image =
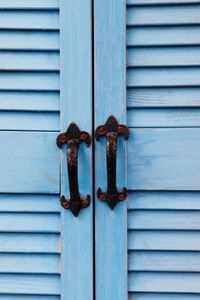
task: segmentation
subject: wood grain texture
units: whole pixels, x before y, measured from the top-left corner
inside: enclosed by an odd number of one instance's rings
[[[131,191],[129,192],[128,201],[128,207],[129,209],[140,210],[144,209],[149,210],[161,210],[159,209],[166,210],[200,210],[200,200],[199,202],[200,193],[198,192],[161,192],[157,191],[147,192],[135,192]]]
[[[71,122],[76,122],[80,129],[87,131],[91,134],[92,130],[92,37],[92,30],[91,26],[92,10],[92,1],[88,0],[84,1],[80,0],[60,0],[60,14],[61,28],[60,34],[61,48],[61,79],[60,83],[61,95],[61,130],[64,132]],[[62,270],[61,275],[61,300],[67,300],[71,299],[76,300],[93,300],[93,213],[92,200],[90,206],[86,209],[81,210],[79,215],[76,219],[69,210],[61,209],[61,237],[62,255],[61,266]],[[79,150],[79,182],[80,192],[83,196],[88,194],[92,195],[92,180],[91,163],[92,159],[91,148],[87,148],[84,143]],[[61,193],[68,197],[69,195],[69,189],[66,162],[66,153],[64,148],[61,155]]]
[[[160,25],[172,25],[195,24],[200,24],[200,5],[194,4],[196,5],[169,5],[165,7],[155,6],[147,6],[149,7],[141,6],[136,6],[130,7],[127,11],[127,24],[130,26],[137,26]]]
[[[59,52],[57,51],[50,51],[52,52],[46,51],[37,51],[39,52],[31,51],[17,51],[11,50],[13,51],[0,51],[0,67],[1,71],[5,70],[6,71],[11,70],[11,71],[15,70],[19,70],[21,71],[26,70],[31,71],[59,71]]]
[[[1,179],[0,184],[0,192],[34,193],[48,193],[50,194],[59,193],[59,154],[55,146],[55,142],[57,134],[56,133],[34,132],[0,132],[1,145],[0,150],[0,175]]]
[[[48,29],[52,29],[54,30],[59,28],[59,15],[58,11],[39,11],[21,10],[23,11],[17,10],[19,11],[11,10],[2,10],[0,9],[0,29],[41,29],[43,30]],[[0,8],[1,8],[1,2],[0,4]]]
[[[198,25],[188,26],[169,26],[163,27],[159,26],[155,27],[156,26],[142,27],[129,27],[127,30],[127,45],[130,46],[166,46],[189,45],[200,45],[200,26]]]
[[[198,66],[200,65],[199,61],[200,57],[200,46],[187,46],[189,47],[182,46],[170,47],[164,46],[166,47],[131,47],[127,49],[127,63],[128,67],[152,67],[181,66]]]
[[[100,0],[96,0],[94,4],[94,23],[95,45],[95,127],[105,123],[105,122],[110,115],[114,115],[120,123],[126,124],[126,118],[125,87],[126,83],[125,78],[125,30],[126,32],[125,23],[126,19],[125,0],[114,1]],[[96,300],[114,300],[119,299],[123,300],[127,299],[127,211],[126,202],[118,204],[112,212],[106,204],[96,199],[96,206],[95,210],[96,214],[96,279]],[[96,168],[95,174],[96,184],[95,191],[100,186],[103,190],[106,189],[105,140],[101,139],[95,146]],[[124,141],[121,141],[118,145],[118,161],[119,167],[117,171],[117,175],[119,187],[126,186],[125,169],[125,152]]]
[[[34,112],[32,111],[45,112],[59,112],[60,110],[60,96],[59,91],[55,92],[53,91],[47,92],[49,91],[12,91],[6,90],[8,91],[0,91],[0,110],[3,111],[7,110],[8,111],[27,111]]]
[[[60,293],[60,280],[59,275],[36,275],[38,276],[25,274],[20,275],[10,274],[1,274],[0,277],[0,293],[3,294],[18,294],[43,295],[59,295]]]
[[[148,88],[127,88],[127,106],[130,107],[200,107],[200,87],[163,87],[165,88],[159,87]]]
[[[170,86],[170,87],[177,86],[200,86],[200,68],[192,67],[173,68],[169,68],[146,68],[128,69],[127,76],[127,86],[130,87],[153,87],[153,86],[157,87],[161,86],[165,87]]]
[[[172,230],[147,230],[149,231],[143,230],[138,230],[134,231],[130,230],[128,236],[128,248],[131,250],[168,250],[181,251],[200,251],[200,236],[199,231],[188,231],[180,230],[182,231]]]
[[[57,0],[47,0],[49,1],[43,0],[45,1],[37,0],[17,0],[19,1],[12,0],[6,1],[8,0],[1,0],[0,3],[0,9],[17,9],[15,10],[22,9],[59,9],[59,1]]]
[[[24,273],[31,274],[31,273],[36,274],[58,274],[60,273],[59,266],[59,255],[53,254],[10,254],[0,253],[0,261],[1,259],[0,272],[1,274],[5,273],[16,274]]]
[[[199,272],[200,270],[199,258],[200,254],[197,252],[190,252],[160,251],[129,251],[129,271],[139,271],[172,272]]]
[[[0,32],[0,36],[1,42],[0,49],[7,50],[11,50],[9,49],[16,50],[47,50],[52,51],[59,50],[59,32],[57,31],[47,31],[35,30],[31,31],[15,30],[1,30]]]
[[[130,272],[129,279],[129,287],[130,291],[137,292],[163,292],[174,293],[172,292],[179,293],[198,293],[200,292],[198,283],[200,279],[199,273],[173,273],[169,272],[165,273],[159,272]]]
[[[175,5],[180,4],[193,4],[198,3],[196,4],[200,3],[200,1],[198,0],[127,0],[127,4],[130,5],[162,5],[177,4]]]
[[[175,293],[130,293],[129,296],[129,300],[197,300],[199,299],[199,295],[197,294]]]
[[[41,253],[45,254],[48,253],[52,254],[56,254],[60,253],[60,249],[59,240],[60,238],[59,233],[24,233],[12,233],[8,232],[4,233],[0,232],[0,252],[3,253]]]
[[[200,127],[200,112],[199,108],[194,108],[160,108],[151,109],[153,108],[129,109],[127,113],[127,122],[129,127],[133,128],[154,127],[152,128],[160,127],[158,128],[165,127],[182,127],[180,128],[187,127]]]
[[[164,129],[137,129],[131,130],[131,136],[128,145],[128,154],[129,158],[128,163],[128,185],[130,189],[155,190],[199,190],[200,183],[199,180],[199,167],[198,160],[199,155],[198,150],[200,146],[199,141],[200,132],[198,128],[188,129],[162,128]]]

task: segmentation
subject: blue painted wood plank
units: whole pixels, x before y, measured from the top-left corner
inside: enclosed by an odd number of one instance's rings
[[[200,109],[195,107],[196,108],[162,108],[160,109],[156,108],[152,108],[128,109],[127,118],[128,126],[133,128],[152,127],[156,128],[157,127],[200,127]]]
[[[55,193],[59,193],[59,154],[55,146],[55,142],[57,133],[33,132],[0,132],[0,138],[3,142],[0,148],[0,175],[1,179],[0,184],[0,192],[10,193],[8,192],[26,193],[24,192],[33,193],[47,193],[51,194]]]
[[[36,52],[30,51],[15,51],[11,50],[13,51],[0,51],[0,69],[1,71],[6,70],[4,71],[13,70],[29,70],[29,71],[33,70],[38,71],[38,70],[45,71],[45,70],[50,71],[59,71],[59,53],[58,51],[52,52],[54,51],[48,52],[50,51],[40,51]]]
[[[200,203],[199,199],[200,197],[200,193],[198,192],[162,192],[157,191],[149,192],[134,192],[130,191],[129,193],[128,200],[128,208],[136,210],[141,209],[158,210],[162,209],[163,210],[200,210]]]
[[[143,67],[154,66],[158,67],[167,66],[199,66],[200,54],[200,46],[193,46],[183,47],[185,46],[170,47],[164,46],[166,47],[138,47],[128,48],[127,55],[127,63],[128,67]]]
[[[172,129],[166,129],[137,129],[131,130],[131,136],[128,145],[128,170],[129,174],[128,179],[128,185],[130,189],[155,190],[199,190],[200,183],[199,178],[199,172],[200,170],[198,162],[199,155],[198,150],[200,146],[199,143],[200,132],[198,128],[189,129]]]
[[[0,9],[58,9],[59,7],[59,0],[51,0],[45,1],[47,0],[42,1],[40,0],[17,0],[19,1],[12,0],[6,1],[8,0],[1,0],[0,3]]]
[[[30,232],[55,233],[59,233],[60,231],[60,214],[56,213],[4,213],[0,213],[1,220],[0,225],[0,232]]]
[[[36,275],[38,276],[25,274],[21,275],[17,274],[18,275],[10,274],[1,274],[0,277],[0,294],[28,294],[35,295],[33,294],[44,295],[59,295],[60,293],[60,277],[57,275]]]
[[[200,235],[199,231],[182,231],[184,230],[179,231],[173,230],[174,231],[168,230],[150,230],[148,231],[144,230],[140,230],[134,231],[130,230],[128,236],[128,248],[131,250],[163,250],[186,251],[200,251]]]
[[[168,4],[166,5],[171,4],[193,4],[198,3],[196,4],[200,3],[200,1],[198,0],[127,0],[127,4],[136,5],[163,5]]]
[[[200,86],[200,68],[193,67],[171,68],[140,68],[134,69],[132,68],[128,69],[127,76],[127,87],[150,87],[156,86],[154,87],[164,86],[162,87],[169,86],[171,87],[176,86]]]
[[[3,212],[50,212],[55,213],[55,212],[59,213],[61,209],[60,207],[59,198],[56,194],[56,196],[52,195],[43,195],[11,194],[0,194],[0,211]]]
[[[59,32],[57,31],[44,31],[38,30],[28,31],[18,30],[20,31],[14,30],[1,30],[0,32],[0,36],[1,42],[0,49],[9,50],[9,49],[24,50],[59,50]]]
[[[200,106],[200,87],[167,87],[163,88],[161,87],[157,88],[156,86],[152,88],[128,88],[127,93],[127,106],[130,107],[189,107],[196,107]]]
[[[158,272],[156,271],[165,272],[200,272],[200,253],[196,252],[192,252],[158,251],[129,251],[129,271],[153,271]]]
[[[76,122],[80,129],[92,133],[92,39],[92,30],[91,26],[92,20],[92,1],[88,0],[84,1],[80,0],[60,0],[61,39],[61,89],[61,130],[65,131],[68,125],[72,122]],[[69,210],[61,210],[62,259],[61,263],[62,273],[61,283],[62,289],[61,300],[67,300],[71,299],[76,300],[82,299],[87,300],[93,300],[93,198],[90,205],[87,209],[82,210],[76,219]],[[91,149],[82,144],[79,150],[79,185],[81,195],[92,194],[92,179],[91,164],[92,158]],[[66,152],[64,148],[61,157],[61,193],[68,197],[69,191],[66,161]]]
[[[129,27],[127,30],[127,46],[162,46],[166,45],[170,46],[181,45],[200,45],[200,28],[199,24],[194,26],[180,26],[152,27],[132,27],[134,28]]]
[[[3,300],[60,300],[60,297],[58,296],[52,296],[50,295],[46,296],[42,295],[44,296],[37,295],[39,296],[29,295],[10,295],[6,294],[8,295],[3,294],[5,295],[0,295],[0,299]]]
[[[9,253],[44,253],[42,254],[49,253],[60,253],[61,249],[60,248],[60,238],[59,234],[55,233],[18,233],[2,233],[1,231],[0,236],[0,252]]]
[[[30,273],[37,274],[60,274],[59,265],[60,267],[60,259],[59,255],[55,254],[10,254],[0,253],[0,258],[1,262],[0,267],[0,273],[2,274],[9,273],[18,274],[22,273],[25,274],[25,273],[32,274]]]
[[[130,293],[129,296],[129,300],[199,300],[199,294],[195,294],[171,293]]]
[[[128,228],[136,230],[142,229],[151,230],[200,230],[200,211],[161,211],[163,210],[157,211],[150,211],[144,210],[140,211],[138,210],[136,211],[129,211],[128,216]]]
[[[12,71],[8,72],[1,71],[0,74],[0,89],[3,90],[34,90],[38,91],[42,90],[51,91],[59,91],[59,72],[10,72]]]
[[[124,0],[115,1],[99,0],[94,0],[94,7],[95,60],[95,127],[105,123],[109,115],[114,115],[120,123],[126,123],[126,84],[125,79],[126,63],[125,59],[126,29],[126,12]],[[96,300],[114,300],[118,299],[123,300],[127,299],[127,211],[126,202],[120,203],[112,212],[106,204],[96,199],[95,215],[96,219],[95,223],[96,247]],[[105,141],[102,140],[95,145],[96,168],[95,175],[96,182],[95,191],[100,186],[104,189],[106,188]],[[119,187],[126,185],[125,172],[125,154],[124,141],[118,144],[118,161],[119,167],[117,173]]]
[[[193,293],[200,293],[199,284],[200,277],[199,273],[173,273],[169,272],[165,273],[159,272],[131,272],[129,275],[129,290],[132,291],[137,292],[141,291],[146,292],[166,292],[171,293],[169,292]]]
[[[32,111],[59,112],[60,110],[60,96],[59,91],[55,92],[54,91],[50,92],[40,91],[0,91],[0,110],[19,111]]]
[[[164,8],[159,6],[150,6],[146,7],[144,6],[130,7],[127,11],[127,24],[133,26],[164,25],[169,25],[196,24],[200,24],[200,5],[194,5],[169,5]]]
[[[59,27],[59,15],[58,11],[33,11],[27,10],[22,11],[18,10],[19,11],[11,10],[2,10],[0,9],[0,29],[40,29],[44,30],[45,29],[58,29]],[[0,4],[0,8],[1,8],[1,2]]]
[[[59,120],[60,122],[60,116],[58,112],[18,112],[14,112],[3,111],[5,112],[0,112],[0,130],[23,130],[28,131],[32,130],[45,131],[59,131],[60,127]]]

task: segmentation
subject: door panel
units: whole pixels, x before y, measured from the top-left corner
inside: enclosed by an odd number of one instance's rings
[[[200,149],[199,112],[199,64],[196,60],[199,42],[197,34],[199,27],[195,14],[200,10],[200,6],[193,1],[143,0],[134,1],[127,0],[127,111],[127,118],[131,134],[128,144],[128,186],[129,190],[128,213],[129,299],[143,300],[160,299],[197,299],[199,295],[198,274],[200,270],[198,252],[200,248],[199,239],[199,192],[200,186],[199,175],[199,147]]]
[[[80,214],[79,218],[72,217],[71,212],[61,207],[60,202],[61,191],[67,198],[69,189],[67,180],[66,147],[61,154],[56,145],[56,139],[60,131],[65,131],[70,122],[76,121],[81,130],[87,130],[91,133],[91,90],[91,26],[90,22],[91,12],[91,4],[89,0],[83,5],[82,1],[61,1],[53,0],[37,1],[27,0],[8,1],[0,0],[0,82],[0,179],[0,299],[15,300],[64,300],[69,299],[78,300],[93,300],[93,249],[92,206]],[[79,154],[80,189],[83,194],[90,193],[90,163],[91,157],[90,150],[80,147]],[[83,117],[83,107],[87,118]],[[84,168],[89,171],[84,173]],[[84,35],[84,39],[78,39]]]

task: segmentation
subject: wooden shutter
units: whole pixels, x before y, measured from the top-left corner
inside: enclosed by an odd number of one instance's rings
[[[199,153],[200,145],[200,112],[199,108],[200,100],[200,70],[199,66],[200,44],[200,1],[152,0],[127,0],[127,118],[131,133],[128,149],[128,184],[130,192],[128,206],[128,242],[129,264],[129,299],[139,300],[166,299],[197,299],[200,293],[199,280],[200,265],[199,263],[200,237],[199,231],[200,227],[199,199],[200,181],[200,157]]]

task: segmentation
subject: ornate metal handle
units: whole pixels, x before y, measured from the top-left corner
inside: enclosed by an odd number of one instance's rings
[[[81,208],[85,208],[89,206],[91,200],[89,194],[85,197],[81,197],[79,192],[78,177],[78,151],[80,143],[85,142],[88,148],[91,143],[91,137],[89,133],[84,131],[80,131],[78,127],[75,123],[71,123],[68,128],[66,132],[58,135],[57,140],[57,145],[60,149],[65,143],[67,146],[67,163],[69,180],[70,200],[68,200],[62,195],[60,200],[63,208],[67,209],[70,208],[75,217],[77,217],[81,209]]]
[[[127,126],[119,124],[117,120],[116,120],[114,116],[110,116],[104,125],[99,126],[96,130],[95,135],[97,141],[103,136],[107,137],[106,144],[107,169],[107,192],[102,192],[101,188],[98,188],[97,192],[97,196],[99,200],[107,202],[111,209],[114,209],[117,203],[126,199],[128,192],[126,188],[121,191],[117,191],[116,180],[116,161],[117,143],[117,139],[119,135],[123,135],[126,141],[129,137],[129,130]]]

